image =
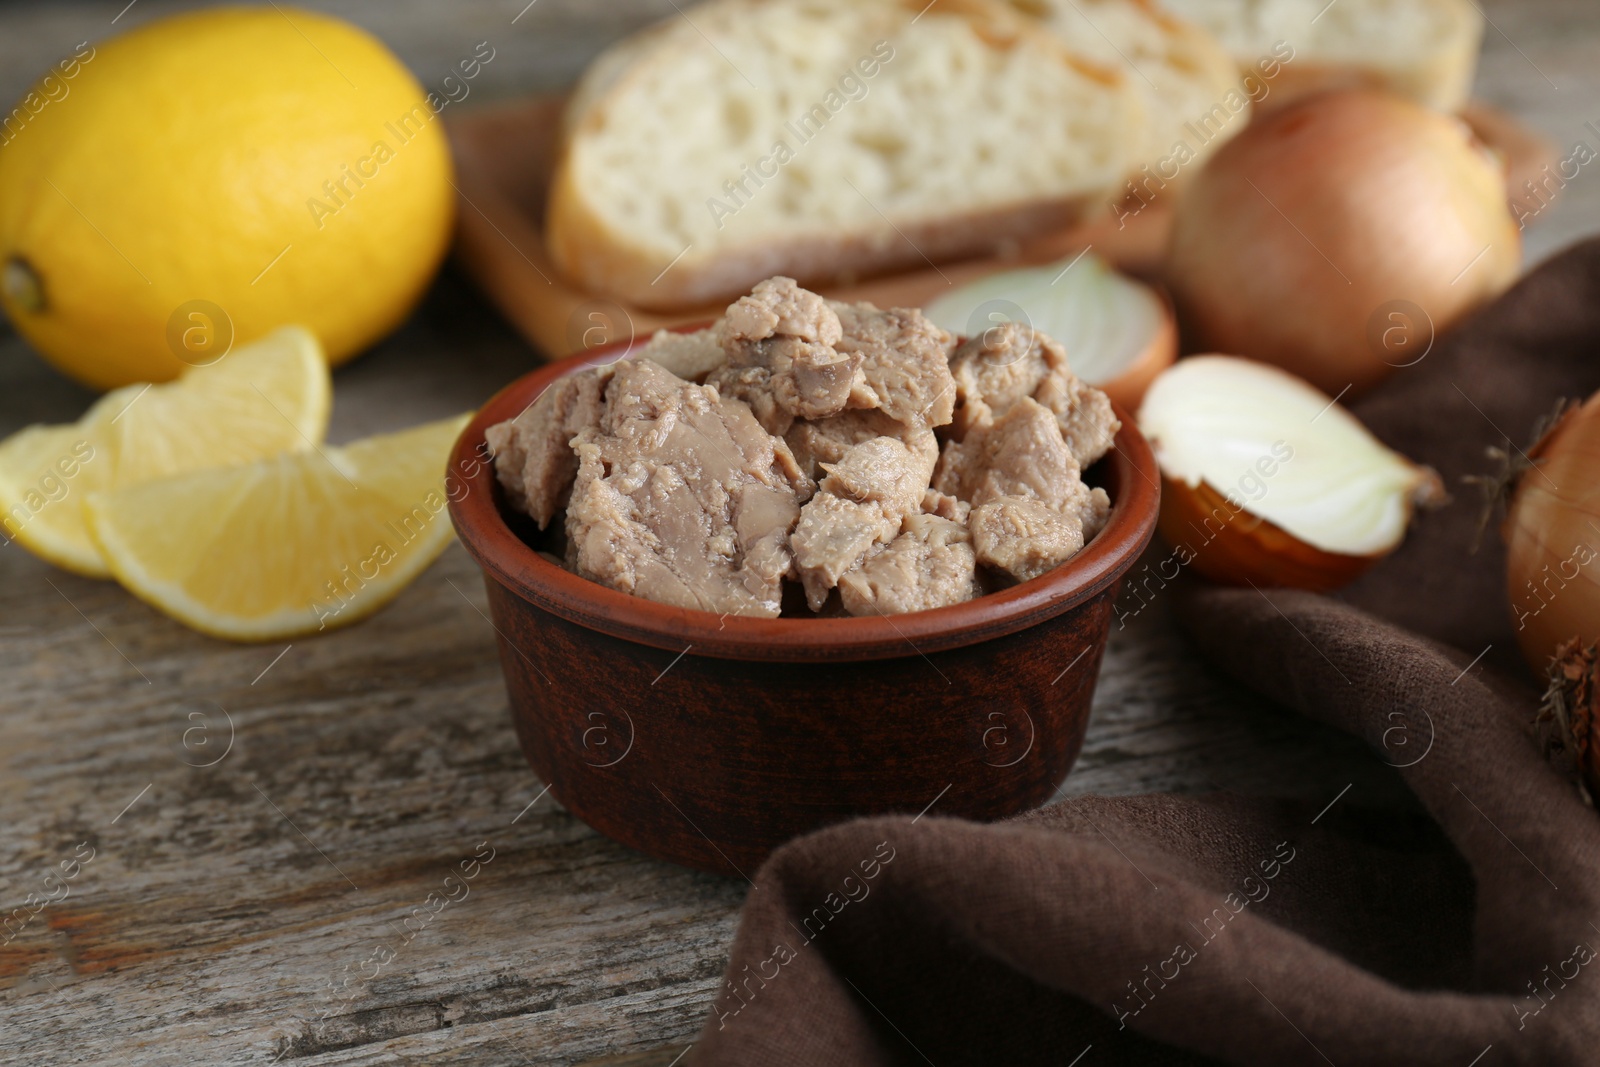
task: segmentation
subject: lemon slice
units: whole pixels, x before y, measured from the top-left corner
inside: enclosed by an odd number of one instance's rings
[[[233,467],[197,471],[88,497],[87,512],[91,533],[117,579],[135,595],[195,629],[222,638],[245,641],[280,639],[342,626],[370,615],[395,596],[439,555],[454,534],[446,509],[445,476],[449,449],[470,416],[464,415],[397,433]]]
[[[104,577],[108,574],[81,520],[81,496],[86,486],[98,483],[96,462],[104,463],[104,445],[96,446],[94,435],[83,424],[30,426],[0,442],[0,532],[55,565],[90,576]]]
[[[28,427],[0,443],[0,531],[54,564],[95,578],[110,574],[85,525],[82,502],[91,494],[198,469],[249,462],[286,451],[309,450],[323,438],[330,410],[331,383],[320,345],[310,333],[300,327],[285,327],[252,344],[240,347],[213,364],[191,369],[178,381],[163,385],[130,385],[104,395],[76,424]]]

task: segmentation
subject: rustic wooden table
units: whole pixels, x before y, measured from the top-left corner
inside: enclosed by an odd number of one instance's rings
[[[109,584],[60,573],[7,545],[0,559],[0,912],[20,906],[60,860],[91,855],[65,898],[44,908],[0,952],[0,1062],[271,1063],[671,1064],[695,1033],[718,981],[746,885],[652,861],[598,836],[547,797],[515,747],[478,572],[457,546],[382,614],[352,629],[284,645],[242,648],[192,634]],[[1111,638],[1087,745],[1063,793],[1228,790],[1317,800],[1345,790],[1367,804],[1407,804],[1399,779],[1348,738],[1279,714],[1207,672],[1173,630],[1157,602]],[[485,39],[498,53],[474,91],[490,100],[565,85],[606,40],[672,10],[672,0],[488,2],[432,6],[321,3],[385,37],[426,82]],[[447,269],[407,326],[336,377],[335,441],[469,409],[537,359],[454,270]],[[1563,142],[1600,142],[1600,25],[1594,0],[1494,0],[1477,93]],[[184,5],[115,2],[0,8],[0,98],[13,99],[57,53]],[[0,332],[0,435],[31,422],[75,419],[91,396],[45,367],[13,333]],[[1530,260],[1600,227],[1600,179],[1586,170],[1528,233]],[[464,858],[481,860],[467,892],[415,934],[401,924]]]

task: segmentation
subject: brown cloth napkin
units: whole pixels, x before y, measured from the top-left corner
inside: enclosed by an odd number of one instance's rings
[[[1362,737],[1402,774],[1431,817],[1364,810],[1348,800],[1321,815],[1298,805],[1222,796],[1079,797],[995,826],[935,818],[878,817],[830,828],[785,845],[757,873],[721,990],[691,1057],[697,1067],[778,1065],[1295,1064],[1569,1065],[1600,1061],[1600,820],[1526,736],[1539,691],[1512,653],[1505,674],[1468,665],[1485,646],[1513,649],[1500,550],[1492,530],[1478,554],[1470,552],[1481,503],[1460,477],[1486,470],[1485,447],[1518,444],[1558,397],[1585,397],[1600,387],[1600,241],[1589,241],[1550,261],[1355,408],[1391,446],[1440,470],[1458,499],[1446,510],[1421,517],[1404,548],[1339,598],[1191,585],[1178,604],[1179,620],[1215,664],[1286,707]]]

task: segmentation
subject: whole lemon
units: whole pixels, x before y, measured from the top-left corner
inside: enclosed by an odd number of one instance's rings
[[[317,335],[334,365],[349,358],[400,323],[434,273],[449,241],[454,206],[449,150],[438,113],[444,101],[423,88],[379,41],[348,23],[313,12],[277,7],[212,9],[158,20],[59,62],[9,115],[0,115],[0,303],[19,332],[64,372],[96,388],[170,379],[188,366],[213,360],[232,342],[248,342],[285,323],[301,323]]]

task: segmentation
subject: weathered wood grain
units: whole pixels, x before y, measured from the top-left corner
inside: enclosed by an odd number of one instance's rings
[[[0,918],[45,888],[43,877],[87,841],[95,856],[0,952],[0,1063],[595,1064],[668,1067],[693,1037],[716,985],[746,886],[647,860],[597,835],[543,797],[512,736],[479,577],[457,546],[384,612],[358,627],[283,647],[236,647],[188,633],[109,584],[74,578],[34,561],[15,547],[0,547]],[[1396,776],[1348,738],[1283,715],[1211,675],[1171,628],[1159,599],[1111,636],[1087,746],[1062,794],[1227,789],[1324,802],[1349,785],[1349,801],[1393,806],[1410,802]],[[455,275],[448,272],[403,331],[337,375],[333,439],[342,440],[472,408],[536,358]],[[565,84],[603,41],[672,6],[655,0],[589,6],[574,0],[527,0],[433,6],[366,2],[325,5],[376,29],[427,79],[480,39],[501,49],[477,91],[500,96]],[[1478,94],[1569,143],[1600,117],[1600,15],[1588,0],[1495,1]],[[0,92],[15,96],[33,69],[79,40],[104,36],[121,4],[11,6],[0,12]],[[0,431],[76,417],[90,396],[42,366],[14,335],[0,331]],[[1600,228],[1600,172],[1587,169],[1529,232],[1533,255]],[[404,922],[486,841],[494,857],[410,940]],[[117,28],[178,6],[141,0]],[[362,964],[383,946],[395,953],[383,966]]]

